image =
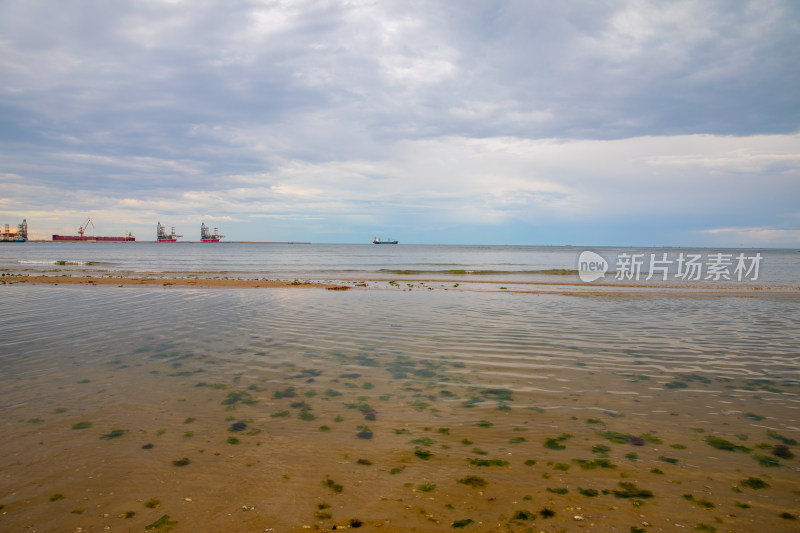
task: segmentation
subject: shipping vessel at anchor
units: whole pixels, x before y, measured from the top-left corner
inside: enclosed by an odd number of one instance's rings
[[[27,225],[26,219],[23,219],[22,223],[18,225],[16,230],[11,230],[9,224],[5,224],[4,231],[0,235],[0,242],[27,242],[28,238]]]
[[[376,236],[375,238],[374,236],[373,244],[398,244],[398,240],[393,240],[390,238],[386,240],[381,239]]]
[[[209,229],[205,224],[201,222],[201,242],[218,242],[225,236],[219,234],[218,228],[214,227],[214,233],[212,234]]]
[[[52,235],[52,241],[70,241],[93,242],[131,242],[135,241],[135,237],[130,234],[130,232],[126,232],[124,236],[120,237],[98,236],[86,235],[85,232],[89,224],[91,224],[94,231],[94,225],[90,217],[80,226],[78,231],[79,235],[73,236]]]
[[[171,233],[169,234],[166,233],[166,228],[158,222],[157,227],[157,242],[177,242],[178,238],[183,236],[176,234],[175,227],[171,227]]]

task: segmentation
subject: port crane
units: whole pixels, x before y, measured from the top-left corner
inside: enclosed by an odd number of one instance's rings
[[[84,236],[85,231],[89,224],[91,224],[94,231],[96,231],[93,223],[90,217],[87,217],[87,219],[84,223],[84,224],[80,226],[79,231],[81,238],[85,237]]]

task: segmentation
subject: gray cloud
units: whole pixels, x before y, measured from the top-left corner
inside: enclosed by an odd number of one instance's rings
[[[344,240],[379,223],[414,230],[481,220],[521,233],[546,217],[568,225],[588,194],[611,228],[620,226],[612,214],[620,209],[638,217],[643,205],[663,223],[674,209],[641,200],[665,192],[664,175],[691,182],[701,199],[683,210],[692,229],[797,227],[797,211],[782,200],[797,192],[798,151],[800,8],[795,2],[524,2],[216,1],[70,2],[11,0],[0,5],[0,165],[10,178],[0,208],[6,217],[49,212],[76,217],[101,205],[117,207],[135,224],[137,209],[144,228],[165,209],[189,220],[202,214],[241,222],[239,239],[249,238],[247,218],[270,213],[294,218],[325,219],[316,230],[342,223],[343,232],[330,238]],[[740,206],[749,181],[760,180],[759,201],[746,224],[725,210],[721,198]],[[607,166],[593,150],[621,146],[620,159]],[[561,161],[542,156],[543,146],[568,146]],[[738,137],[727,156],[708,140]],[[632,169],[643,174],[635,187],[617,182]],[[696,150],[676,153],[674,143],[695,143],[704,135]],[[636,189],[640,198],[624,207],[616,201]],[[721,175],[738,186],[718,195]],[[776,150],[762,148],[761,135],[771,135]],[[315,239],[313,222],[308,222],[306,238]],[[683,225],[677,238],[692,238]],[[730,231],[704,234],[724,238]]]

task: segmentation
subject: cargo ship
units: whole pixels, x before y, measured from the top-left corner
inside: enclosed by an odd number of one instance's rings
[[[27,242],[28,238],[26,219],[23,219],[22,223],[18,225],[16,230],[11,230],[9,224],[5,224],[4,231],[0,235],[0,242]]]
[[[131,242],[135,241],[135,237],[129,232],[126,232],[124,236],[119,237],[113,236],[93,236],[85,234],[88,225],[91,224],[94,230],[94,225],[90,217],[87,220],[78,230],[79,235],[73,236],[52,235],[52,241],[70,241],[93,242]]]
[[[214,227],[214,233],[212,234],[207,226],[203,223],[201,223],[201,242],[218,242],[225,236],[219,234],[218,228]]]
[[[176,234],[175,227],[171,227],[171,233],[169,234],[166,233],[166,228],[158,222],[157,227],[157,242],[177,242],[178,238],[183,236]]]
[[[393,240],[390,238],[386,240],[381,239],[376,236],[373,241],[373,244],[398,244],[398,240]]]

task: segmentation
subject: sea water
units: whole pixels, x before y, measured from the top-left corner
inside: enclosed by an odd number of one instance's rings
[[[800,283],[800,250],[787,249],[619,248],[601,247],[420,245],[326,244],[285,244],[225,242],[217,243],[114,243],[31,242],[23,244],[10,243],[0,246],[0,271],[23,271],[33,273],[64,273],[119,272],[135,274],[186,273],[210,276],[231,276],[279,279],[404,279],[491,280],[525,282],[545,282],[552,281],[577,282],[578,259],[582,251],[591,250],[606,258],[610,273],[597,283],[616,283],[624,256],[635,256],[642,264],[635,276],[629,271],[622,281],[646,281],[655,261],[669,261],[667,280],[660,274],[651,277],[651,284],[677,284],[685,286],[734,286],[797,287]],[[698,256],[698,263],[705,269],[696,276],[677,276],[679,257]],[[729,263],[726,277],[714,277],[706,271],[717,253],[726,257]],[[751,267],[754,257],[759,257],[757,271],[737,277],[734,273],[739,255],[747,259],[746,266]]]
[[[79,530],[296,531],[353,527],[401,531],[576,529],[607,531],[695,529],[795,531],[800,430],[800,301],[793,294],[734,296],[693,293],[623,296],[504,293],[431,289],[326,291],[318,288],[240,289],[63,286],[12,284],[0,286],[0,426],[5,437],[0,449],[0,530]],[[120,271],[231,271],[305,278],[324,272],[459,269],[528,271],[546,267],[568,268],[572,251],[558,251],[553,257],[507,248],[463,254],[426,247],[404,253],[403,247],[267,245],[207,245],[61,245],[28,243],[13,254],[3,249],[4,268],[92,268],[91,262],[109,263]],[[792,252],[766,252],[767,264],[794,265]],[[790,286],[792,276],[784,270],[779,282]]]

